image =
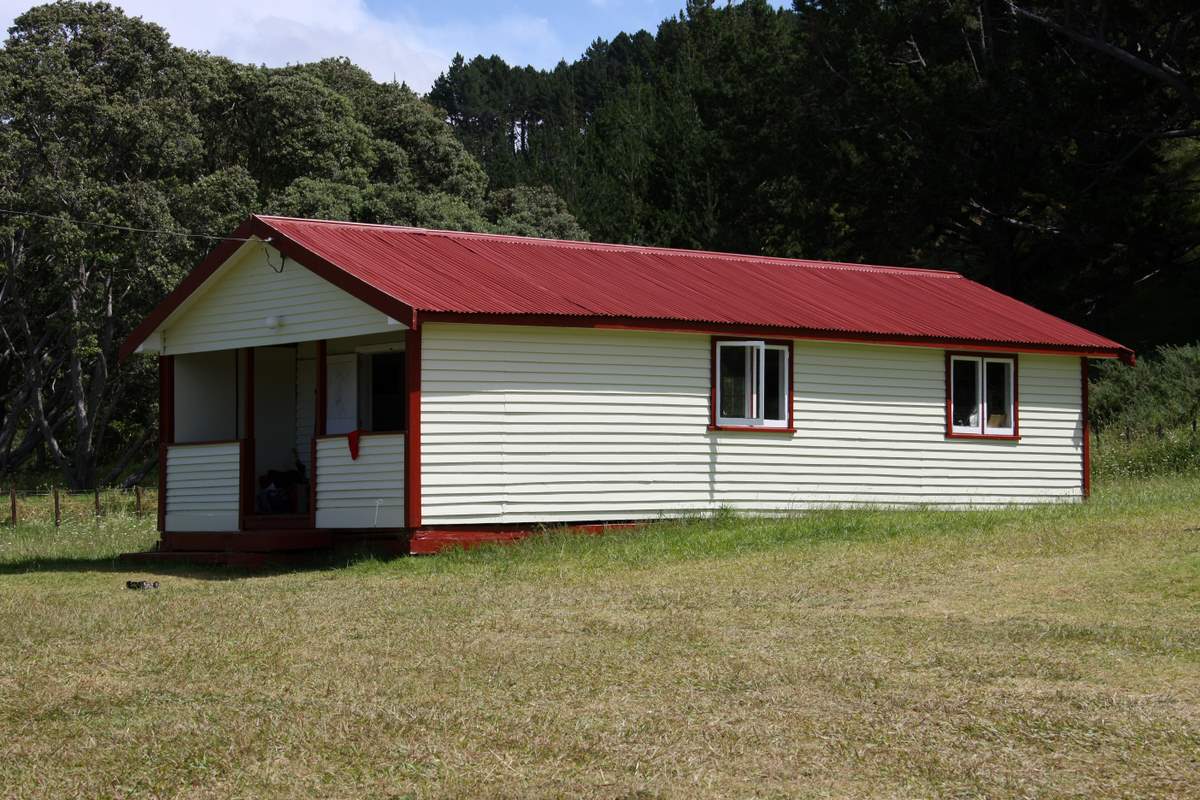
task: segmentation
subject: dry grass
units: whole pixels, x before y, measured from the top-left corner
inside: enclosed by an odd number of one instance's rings
[[[161,574],[159,591],[127,592],[106,542],[88,559],[75,539],[38,545],[34,534],[0,540],[0,795],[7,797],[888,797],[1098,797],[1195,796],[1200,774],[1200,480],[1174,479],[1106,487],[1089,506],[981,513],[833,512],[774,522],[727,517],[605,537],[559,537],[473,553],[258,576],[180,571]],[[143,543],[152,520],[125,521],[129,542]]]

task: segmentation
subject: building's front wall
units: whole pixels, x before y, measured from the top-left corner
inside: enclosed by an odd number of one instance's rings
[[[965,505],[994,505],[1078,499],[1081,495],[1082,427],[1079,359],[1022,354],[1019,359],[1020,441],[948,440],[945,436],[945,364],[943,350],[798,341],[794,342],[795,433],[709,432],[711,338],[703,335],[568,328],[432,323],[422,326],[421,492],[423,525],[638,519],[728,507],[751,511],[773,511],[859,503]]]
[[[315,449],[317,482],[315,527],[335,529],[396,528],[405,526],[404,487],[404,434],[395,432],[363,433],[359,458],[351,458],[346,433],[359,427],[357,420],[314,441],[317,394],[317,343],[310,342],[254,348],[254,457],[252,462],[240,451],[247,446],[246,391],[247,353],[243,350],[186,353],[172,357],[174,439],[166,450],[165,530],[169,532],[232,532],[242,528],[242,514],[254,509],[240,509],[240,487],[248,482],[252,499],[262,477],[272,470],[283,472],[293,469],[297,461],[311,474]],[[328,397],[348,396],[352,407],[363,377],[356,368],[367,353],[404,351],[404,332],[394,331],[326,340],[328,360],[349,359],[351,370],[328,370]],[[242,471],[252,464],[255,474],[248,479]],[[270,524],[268,514],[258,527]]]
[[[160,327],[162,353],[171,355],[293,343],[379,333],[396,333],[405,327],[335,286],[262,242],[252,241],[247,243]]]

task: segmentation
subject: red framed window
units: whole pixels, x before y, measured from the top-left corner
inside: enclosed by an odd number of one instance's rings
[[[982,353],[946,352],[946,438],[981,438],[1019,440],[1018,360],[1016,355]]]
[[[716,337],[712,338],[710,430],[729,430],[779,432],[794,432],[793,412],[794,388],[792,341],[787,340],[739,339]]]

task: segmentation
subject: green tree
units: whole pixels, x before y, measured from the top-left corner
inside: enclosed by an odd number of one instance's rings
[[[565,202],[547,186],[533,187],[523,185],[509,189],[497,190],[490,195],[485,214],[498,232],[526,236],[539,236],[553,238],[586,241],[589,235],[578,223],[567,207]]]
[[[0,53],[0,207],[19,213],[0,215],[0,468],[10,473],[41,448],[76,489],[143,473],[152,463],[155,394],[151,363],[137,358],[117,370],[116,350],[131,328],[215,242],[251,212],[264,210],[306,216],[487,231],[514,230],[537,235],[583,236],[570,214],[546,189],[511,188],[490,197],[486,174],[431,106],[402,84],[378,82],[343,58],[273,70],[174,48],[162,29],[104,3],[58,2],[33,8],[17,18]]]

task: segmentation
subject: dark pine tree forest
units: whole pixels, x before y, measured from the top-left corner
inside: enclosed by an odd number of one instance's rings
[[[777,9],[763,0],[732,3],[695,0],[658,28],[596,41],[579,59],[547,71],[508,65],[497,57],[456,58],[429,94],[496,186],[550,185],[595,239],[788,256],[949,268],[1136,347],[1200,339],[1200,203],[1197,192],[1200,175],[1200,11],[1193,2],[1088,0],[830,0]]]

